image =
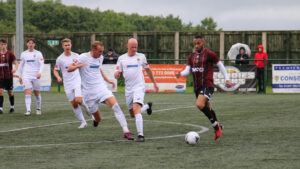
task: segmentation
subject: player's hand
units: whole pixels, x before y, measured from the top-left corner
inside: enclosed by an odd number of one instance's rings
[[[19,78],[19,81],[21,85],[23,84],[22,79],[23,78]]]
[[[176,71],[175,74],[176,78],[180,78],[181,76],[181,72],[180,71]]]
[[[120,72],[118,71],[117,70],[114,74],[115,79],[119,79],[120,77]]]
[[[112,88],[115,88],[116,86],[114,82],[112,81],[108,82],[111,84],[112,84]]]
[[[226,87],[229,88],[231,87],[231,83],[230,80],[226,80],[225,84],[226,82]]]
[[[58,83],[61,83],[62,82],[62,78],[60,77],[57,78]]]
[[[159,88],[155,82],[154,84],[155,92],[158,92],[159,90]]]
[[[15,73],[16,71],[16,69],[12,69],[12,71],[10,72]]]
[[[36,75],[37,79],[40,79],[41,77],[41,73],[39,73]]]

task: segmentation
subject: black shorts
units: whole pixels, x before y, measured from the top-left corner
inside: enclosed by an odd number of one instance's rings
[[[195,92],[195,93],[197,99],[199,95],[203,95],[208,98],[209,101],[214,92],[214,88],[212,87],[204,87],[202,88],[201,88],[196,91]]]
[[[0,79],[0,89],[11,90],[13,90],[13,79],[12,78],[10,79]]]

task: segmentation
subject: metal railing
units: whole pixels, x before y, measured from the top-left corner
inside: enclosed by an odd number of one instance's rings
[[[264,93],[266,93],[266,91],[268,80],[268,72],[270,69],[271,68],[267,67],[275,62],[280,62],[277,64],[287,64],[285,63],[293,64],[294,61],[296,65],[297,64],[300,64],[300,58],[298,59],[289,59],[284,58],[280,59],[267,59],[269,60],[263,59],[255,59],[258,61],[264,61],[264,65],[266,65],[264,68],[264,79],[263,83],[264,89]],[[165,59],[155,58],[147,59],[147,61],[151,64],[175,64],[176,62],[176,61],[181,63],[179,64],[186,64],[187,60],[188,59]],[[221,59],[222,62],[224,62],[224,65],[236,65],[234,62],[237,60],[235,59]],[[45,60],[45,63],[50,63],[51,65],[51,69],[53,70],[56,59],[49,59]],[[250,64],[254,65],[252,61],[256,60],[254,59],[246,59],[243,61],[247,61],[251,62],[248,64],[252,65]],[[61,92],[61,84],[59,83],[57,83],[58,88],[58,92]],[[268,65],[267,63],[268,60]]]

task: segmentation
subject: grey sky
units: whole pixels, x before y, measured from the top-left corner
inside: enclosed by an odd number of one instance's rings
[[[185,24],[191,22],[195,25],[200,23],[203,18],[211,16],[217,23],[219,28],[223,28],[223,30],[300,30],[300,0],[243,0],[168,0],[62,0],[62,3],[69,5],[73,5],[85,7],[93,9],[98,8],[102,11],[107,10],[113,10],[117,12],[133,13],[137,13],[141,15],[145,15],[166,16],[170,14],[174,16],[179,16]]]

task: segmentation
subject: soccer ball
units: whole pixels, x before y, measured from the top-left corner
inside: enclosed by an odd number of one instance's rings
[[[200,139],[200,137],[198,133],[194,131],[192,131],[188,132],[185,136],[185,139],[186,143],[190,145],[194,145],[198,143]]]

